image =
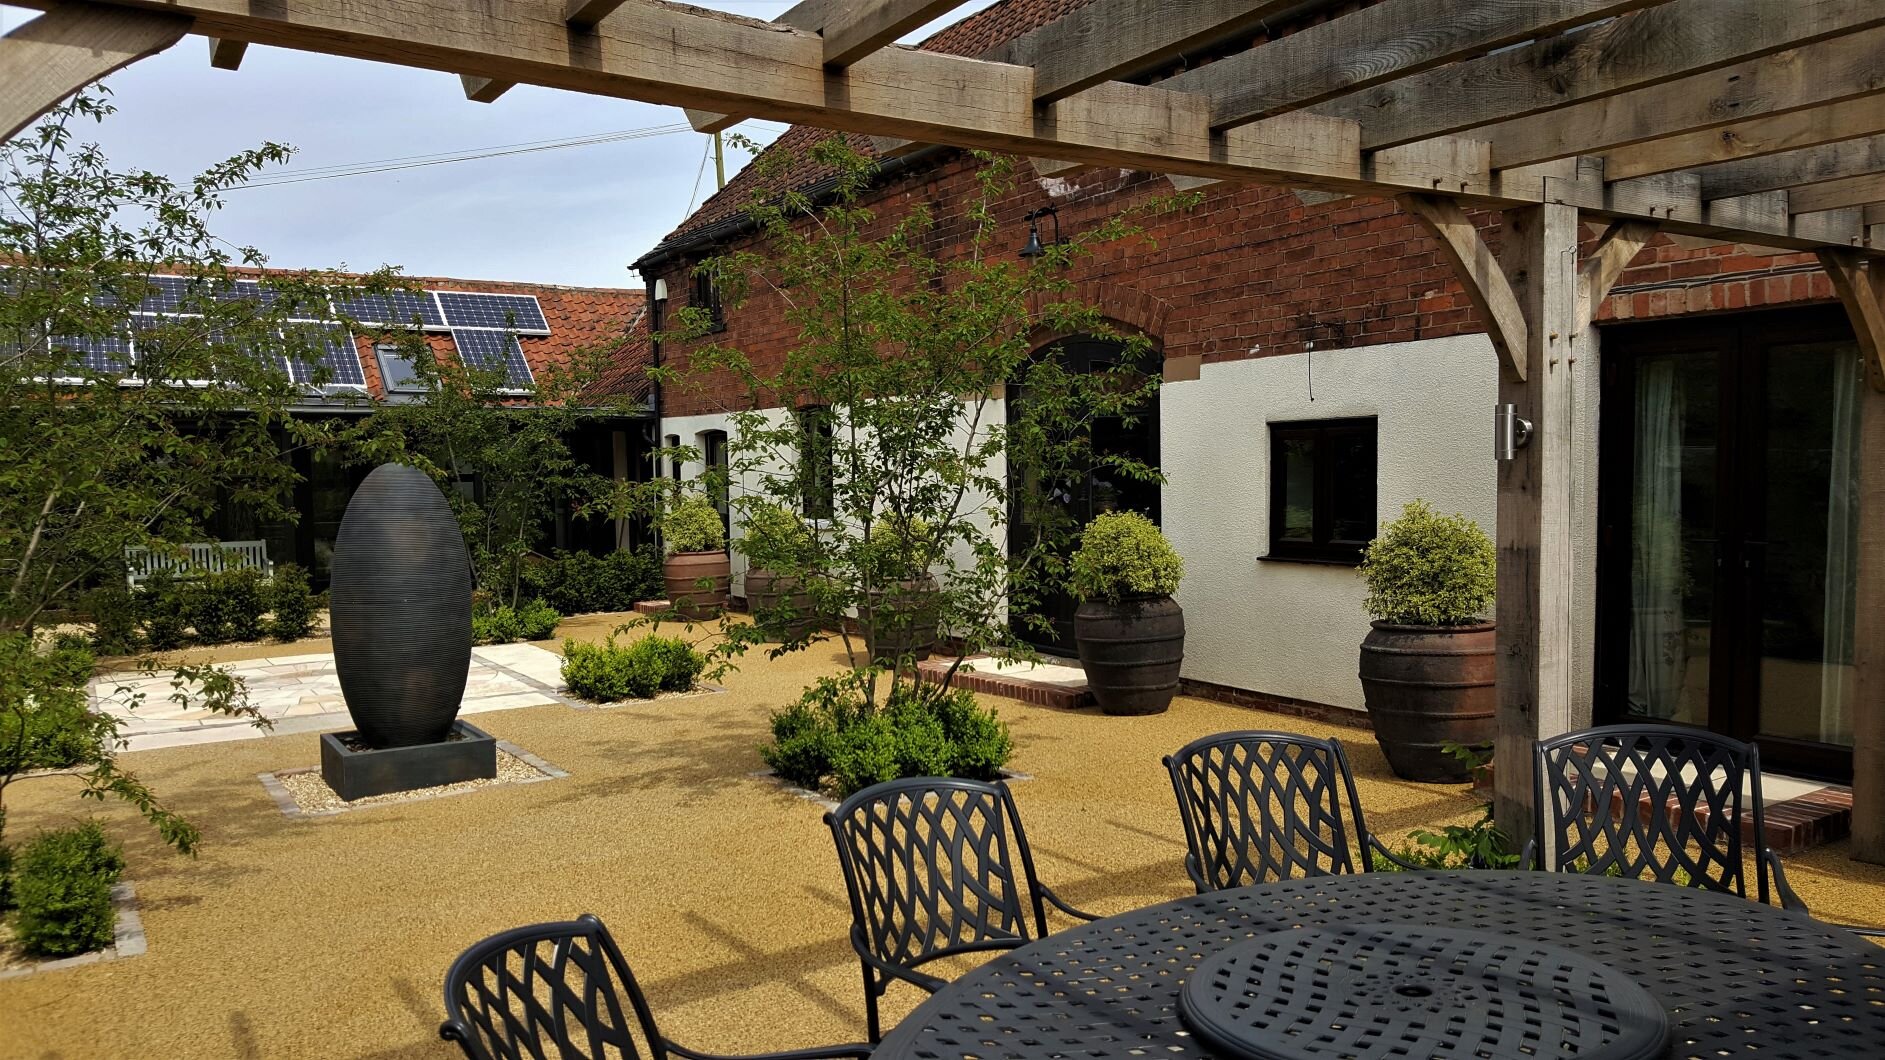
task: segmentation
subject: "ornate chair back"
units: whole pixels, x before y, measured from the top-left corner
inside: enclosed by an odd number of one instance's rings
[[[1339,741],[1273,731],[1238,731],[1200,738],[1165,758],[1184,826],[1188,848],[1186,868],[1199,893],[1300,877],[1356,872],[1356,852],[1366,858],[1365,829],[1352,775]],[[1350,816],[1342,814],[1342,800],[1347,800]]]
[[[1551,870],[1654,879],[1747,896],[1743,832],[1744,810],[1751,810],[1758,900],[1766,904],[1769,892],[1758,752],[1754,745],[1688,728],[1651,725],[1619,725],[1589,729],[1537,742],[1535,767],[1536,837],[1523,863]]]
[[[473,945],[454,962],[446,977],[445,1002],[448,1018],[440,1033],[446,1040],[457,1041],[470,1060],[665,1060],[668,1055],[646,1001],[618,947],[599,918],[586,914],[575,921],[534,925],[503,932]]]

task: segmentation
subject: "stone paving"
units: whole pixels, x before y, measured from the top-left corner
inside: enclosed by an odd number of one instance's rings
[[[331,653],[266,658],[226,664],[225,668],[247,684],[250,700],[275,727],[271,730],[257,729],[249,720],[219,715],[199,706],[181,706],[173,701],[170,675],[113,674],[94,680],[90,691],[100,708],[122,719],[120,731],[132,750],[247,739],[287,732],[309,732],[351,728]],[[533,644],[483,646],[473,650],[461,715],[522,707],[569,702],[562,694],[561,656]],[[143,698],[134,709],[129,705],[139,692]]]

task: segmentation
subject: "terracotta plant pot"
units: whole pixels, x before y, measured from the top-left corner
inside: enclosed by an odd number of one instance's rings
[[[670,554],[664,562],[664,578],[672,615],[685,620],[695,621],[710,617],[724,609],[730,585],[730,558],[728,552],[723,549],[709,552],[678,552]],[[710,579],[710,587],[703,588],[703,579]]]
[[[1184,623],[1182,608],[1169,595],[1129,598],[1118,603],[1081,602],[1074,615],[1075,644],[1090,690],[1103,712],[1110,715],[1141,715],[1165,712],[1178,687],[1183,657]]]
[[[770,639],[781,641],[797,641],[820,627],[811,595],[797,579],[782,576],[762,568],[750,568],[745,575],[745,587],[748,610],[767,631]],[[765,613],[783,607],[790,607],[794,617],[781,628],[774,628],[778,623],[766,623]]]
[[[873,619],[867,620],[860,615],[859,626],[871,659],[888,664],[907,656],[909,662],[919,662],[931,656],[939,641],[940,590],[933,576],[925,575],[921,578],[900,580],[883,589],[871,590]]]
[[[1419,782],[1460,783],[1469,779],[1469,769],[1443,750],[1448,745],[1474,746],[1492,743],[1496,729],[1495,639],[1493,623],[1446,627],[1410,626],[1376,621],[1361,647],[1359,674],[1376,739],[1396,776]]]

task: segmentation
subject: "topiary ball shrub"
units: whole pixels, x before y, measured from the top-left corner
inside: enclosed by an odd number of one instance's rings
[[[941,776],[994,780],[1014,752],[1010,731],[992,709],[981,707],[967,689],[899,684],[875,711],[865,706],[857,674],[820,680],[797,701],[772,715],[772,742],[761,748],[762,759],[778,776],[800,787],[828,791],[841,798],[877,783],[905,777]]]
[[[1134,512],[1108,512],[1095,517],[1083,531],[1080,545],[1071,559],[1068,590],[1079,600],[1115,603],[1130,597],[1174,595],[1183,577],[1183,562],[1156,525],[1144,515]]]
[[[317,607],[307,572],[296,564],[283,564],[276,569],[268,585],[266,596],[271,615],[267,627],[267,635],[279,641],[292,641],[306,637],[313,631]]]
[[[1454,626],[1478,623],[1491,608],[1495,598],[1497,553],[1493,541],[1477,523],[1461,514],[1439,515],[1423,500],[1408,502],[1399,518],[1383,527],[1382,533],[1365,549],[1359,572],[1367,581],[1366,611],[1375,619],[1395,625],[1426,626]]]
[[[789,572],[797,571],[807,563],[814,546],[813,533],[799,514],[779,504],[765,503],[751,506],[743,512],[743,535],[740,542],[740,551],[747,557],[752,568]]]
[[[124,866],[121,852],[95,821],[74,827],[41,833],[21,850],[15,866],[14,897],[16,902],[15,931],[25,952],[36,956],[63,957],[103,948],[113,943],[116,919],[111,897],[112,886],[120,879]]]
[[[682,496],[673,502],[662,516],[661,525],[662,534],[669,551],[677,553],[720,551],[726,547],[725,527],[721,514],[709,499],[703,495],[690,493]]]
[[[652,635],[628,645],[618,645],[612,635],[599,645],[565,640],[562,677],[570,692],[582,699],[605,703],[654,698],[659,692],[689,692],[705,666],[705,658],[681,639]]]

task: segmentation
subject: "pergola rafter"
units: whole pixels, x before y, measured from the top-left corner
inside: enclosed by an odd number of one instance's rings
[[[890,42],[956,5],[935,0],[806,0],[773,23],[648,0],[26,0],[49,11],[0,40],[0,125],[9,136],[81,85],[192,32],[212,38],[217,64],[233,67],[250,42],[457,73],[474,99],[491,99],[518,82],[680,106],[703,128],[748,115],[897,140],[996,150],[1043,160],[1041,167],[1109,166],[1164,172],[1181,188],[1222,180],[1288,186],[1302,194],[1392,197],[1428,228],[1490,329],[1501,367],[1500,397],[1533,423],[1533,442],[1499,467],[1500,823],[1521,838],[1530,826],[1529,738],[1562,731],[1572,716],[1574,450],[1577,376],[1589,324],[1611,285],[1655,233],[1816,252],[1827,268],[1875,370],[1865,409],[1867,439],[1885,436],[1885,25],[1885,4],[1869,0],[1384,0],[1349,11],[1320,0],[1095,0],[976,59],[908,48]],[[1885,650],[1862,646],[1855,744],[1855,855],[1885,862]],[[1885,559],[1872,549],[1861,556],[1862,631],[1885,629]],[[1885,523],[1885,471],[1868,479],[1867,533]],[[1479,234],[1487,209],[1501,214],[1498,256]],[[1597,222],[1605,232],[1580,265],[1580,222]],[[1277,36],[1277,22],[1307,13],[1332,16]]]

